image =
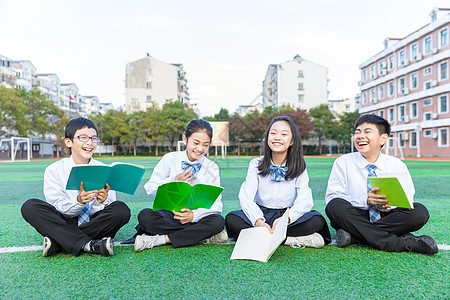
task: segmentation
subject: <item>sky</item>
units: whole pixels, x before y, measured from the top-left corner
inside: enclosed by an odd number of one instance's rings
[[[450,7],[450,1],[442,0],[284,0],[172,1],[138,0],[134,1],[98,0],[57,1],[53,0],[0,0],[0,54],[14,60],[31,60],[39,73],[57,73],[62,83],[76,83],[81,95],[97,95],[101,102],[112,102],[116,108],[125,105],[125,67],[127,63],[143,58],[149,53],[153,58],[169,63],[182,63],[185,70],[191,101],[197,104],[202,116],[210,116],[218,113],[221,107],[227,108],[231,114],[241,105],[249,105],[262,91],[262,83],[269,64],[284,63],[298,54],[303,58],[328,68],[329,89],[329,99],[353,98],[359,92],[357,83],[360,78],[359,65],[383,49],[384,38],[402,38],[430,22],[429,14],[433,7]]]

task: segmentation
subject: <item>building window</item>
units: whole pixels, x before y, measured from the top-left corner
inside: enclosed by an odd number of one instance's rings
[[[439,79],[440,81],[448,79],[448,62],[446,61],[439,64]]]
[[[443,129],[439,129],[438,140],[438,146],[441,147],[448,147],[448,129],[446,128],[441,128]]]
[[[424,53],[427,54],[431,53],[432,49],[432,38],[433,37],[429,36],[424,39]]]
[[[439,97],[439,113],[442,114],[448,113],[448,97],[447,95],[443,95]]]
[[[445,28],[440,31],[439,39],[440,37],[440,44],[439,42],[440,48],[445,47],[448,43],[448,28]]]
[[[398,108],[398,120],[401,120],[403,123],[405,120],[405,105],[400,105]]]
[[[428,81],[424,83],[424,90],[428,90],[432,88],[432,81]]]
[[[400,148],[404,148],[405,146],[405,142],[407,133],[403,132],[398,134],[399,142],[399,146]]]
[[[417,148],[417,132],[415,131],[411,131],[410,134],[410,148]]]
[[[346,112],[350,112],[351,106],[349,105],[345,105],[345,110]]]
[[[154,75],[152,73],[152,69],[146,69],[145,72],[146,72],[146,76],[148,77]]]
[[[425,112],[423,116],[423,119],[424,121],[428,121],[432,119],[432,113],[430,112]]]
[[[364,69],[362,72],[362,80],[363,82],[367,81],[367,69]]]
[[[394,55],[390,55],[392,56],[389,56],[388,61],[388,69],[391,70],[394,68],[395,60],[395,59]]]
[[[411,60],[418,60],[418,44],[416,43],[411,46]]]
[[[364,91],[363,94],[362,104],[367,104],[367,91]]]
[[[412,102],[410,105],[410,117],[413,119],[418,117],[418,103],[416,102]]]
[[[403,49],[399,51],[399,66],[403,66],[406,65],[406,54],[404,49]]]
[[[388,111],[388,121],[390,122],[394,122],[394,108],[389,108]]]
[[[431,129],[427,129],[423,131],[423,136],[426,137],[431,137],[432,135],[432,131]]]
[[[394,95],[394,81],[392,81],[388,83],[388,95],[389,97],[393,97]]]
[[[424,76],[432,74],[432,68],[431,66],[426,68],[425,68],[423,72]]]
[[[372,103],[376,102],[375,89],[376,88],[372,88],[370,92],[370,100]]]
[[[401,77],[399,80],[399,89],[400,93],[405,94],[406,90],[405,92],[405,77]]]
[[[370,68],[370,73],[371,79],[374,79],[376,77],[375,74],[375,65],[371,65]]]
[[[388,140],[388,147],[390,148],[394,148],[394,136],[391,134]]]
[[[381,60],[379,63],[379,75],[381,76],[386,75],[387,71],[386,70],[386,62],[385,60]]]
[[[417,71],[416,73],[412,73],[411,76],[411,89],[417,89],[418,87],[418,76]]]
[[[303,83],[298,83],[298,90],[303,90],[304,88],[304,87]]]
[[[380,110],[379,112],[379,116],[383,118],[384,118],[384,110]]]
[[[299,78],[303,78],[304,76],[304,74],[303,70],[298,70],[298,76]]]
[[[152,100],[152,96],[151,95],[147,95],[146,97],[146,101],[149,102],[153,101]]]
[[[304,101],[304,95],[303,94],[299,94],[298,97],[298,102],[303,103]]]
[[[432,98],[426,98],[428,99],[424,99],[424,103],[423,104],[424,106],[428,106],[432,105]]]
[[[379,99],[384,99],[385,95],[384,90],[384,85],[380,85],[379,88]]]
[[[151,81],[147,81],[145,84],[145,88],[147,89],[151,89],[152,88],[152,84]]]

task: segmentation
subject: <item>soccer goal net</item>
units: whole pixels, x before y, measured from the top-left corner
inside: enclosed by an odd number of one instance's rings
[[[11,137],[9,138],[4,138],[0,139],[0,161],[9,161],[13,162],[18,160],[22,160],[30,161],[31,157],[31,142],[30,138],[18,137]]]

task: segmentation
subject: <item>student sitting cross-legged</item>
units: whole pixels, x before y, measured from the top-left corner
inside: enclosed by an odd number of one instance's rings
[[[181,212],[164,210],[153,211],[149,208],[142,210],[138,215],[139,226],[135,227],[138,231],[134,243],[134,248],[136,252],[171,243],[174,248],[185,247],[200,243],[224,243],[229,239],[224,229],[224,218],[220,215],[222,208],[221,196],[220,194],[210,209],[202,208],[191,210],[184,207]],[[189,123],[183,136],[183,140],[186,146],[186,151],[171,152],[163,156],[154,169],[150,179],[144,187],[148,194],[155,195],[159,186],[164,183],[176,181],[187,182],[194,185],[199,183],[220,186],[219,166],[204,156],[208,153],[212,137],[212,127],[206,120],[196,119]]]
[[[242,185],[239,194],[240,205],[242,210],[232,211],[226,217],[226,226],[228,234],[231,238],[237,239],[241,230],[255,226],[264,227],[273,232],[280,218],[289,207],[289,212],[286,245],[299,248],[308,247],[319,248],[331,242],[328,226],[323,216],[318,211],[312,211],[313,201],[311,190],[308,185],[309,179],[304,159],[300,134],[295,124],[289,117],[281,116],[273,119],[265,134],[264,156],[251,160],[246,179]]]
[[[71,156],[57,161],[46,168],[44,176],[44,187],[43,191],[47,202],[36,199],[29,199],[22,206],[21,211],[24,219],[34,227],[44,237],[43,256],[50,256],[60,252],[66,252],[77,256],[84,252],[109,256],[113,255],[113,248],[111,240],[122,226],[128,222],[130,217],[130,211],[126,204],[116,200],[116,193],[109,189],[109,184],[105,189],[90,191],[85,191],[81,182],[80,190],[66,190],[66,184],[73,166],[81,164],[99,165],[103,163],[91,158],[99,141],[97,128],[91,120],[84,118],[77,118],[71,120],[65,127],[65,144],[71,151]]]
[[[344,155],[335,160],[329,179],[326,194],[326,213],[330,220],[332,227],[336,229],[336,241],[338,247],[345,247],[355,242],[369,245],[380,250],[395,252],[416,252],[426,254],[434,254],[438,252],[437,243],[428,235],[414,236],[409,232],[417,231],[425,225],[430,217],[427,210],[422,204],[414,203],[414,209],[390,207],[385,196],[376,193],[380,188],[372,188],[367,178],[371,176],[377,176],[382,173],[401,173],[408,179],[406,188],[413,197],[415,191],[411,177],[405,164],[397,158],[381,153],[381,149],[387,141],[390,133],[390,124],[384,119],[375,115],[363,115],[355,123],[354,143],[358,152]]]

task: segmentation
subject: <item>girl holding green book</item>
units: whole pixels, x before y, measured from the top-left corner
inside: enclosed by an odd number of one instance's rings
[[[223,207],[220,194],[210,208],[199,208],[192,210],[185,207],[179,211],[159,210],[155,211],[149,208],[142,210],[138,216],[138,232],[135,239],[134,248],[136,252],[171,243],[174,248],[190,246],[201,242],[206,243],[222,243],[227,241],[228,237],[224,229],[225,219],[220,215]],[[188,124],[183,136],[183,141],[186,146],[186,150],[169,153],[163,156],[154,169],[150,179],[144,187],[148,195],[155,195],[160,185],[173,181],[186,182],[194,185],[199,183],[220,186],[220,178],[218,165],[206,158],[212,138],[212,127],[207,121],[200,119],[195,119]]]

